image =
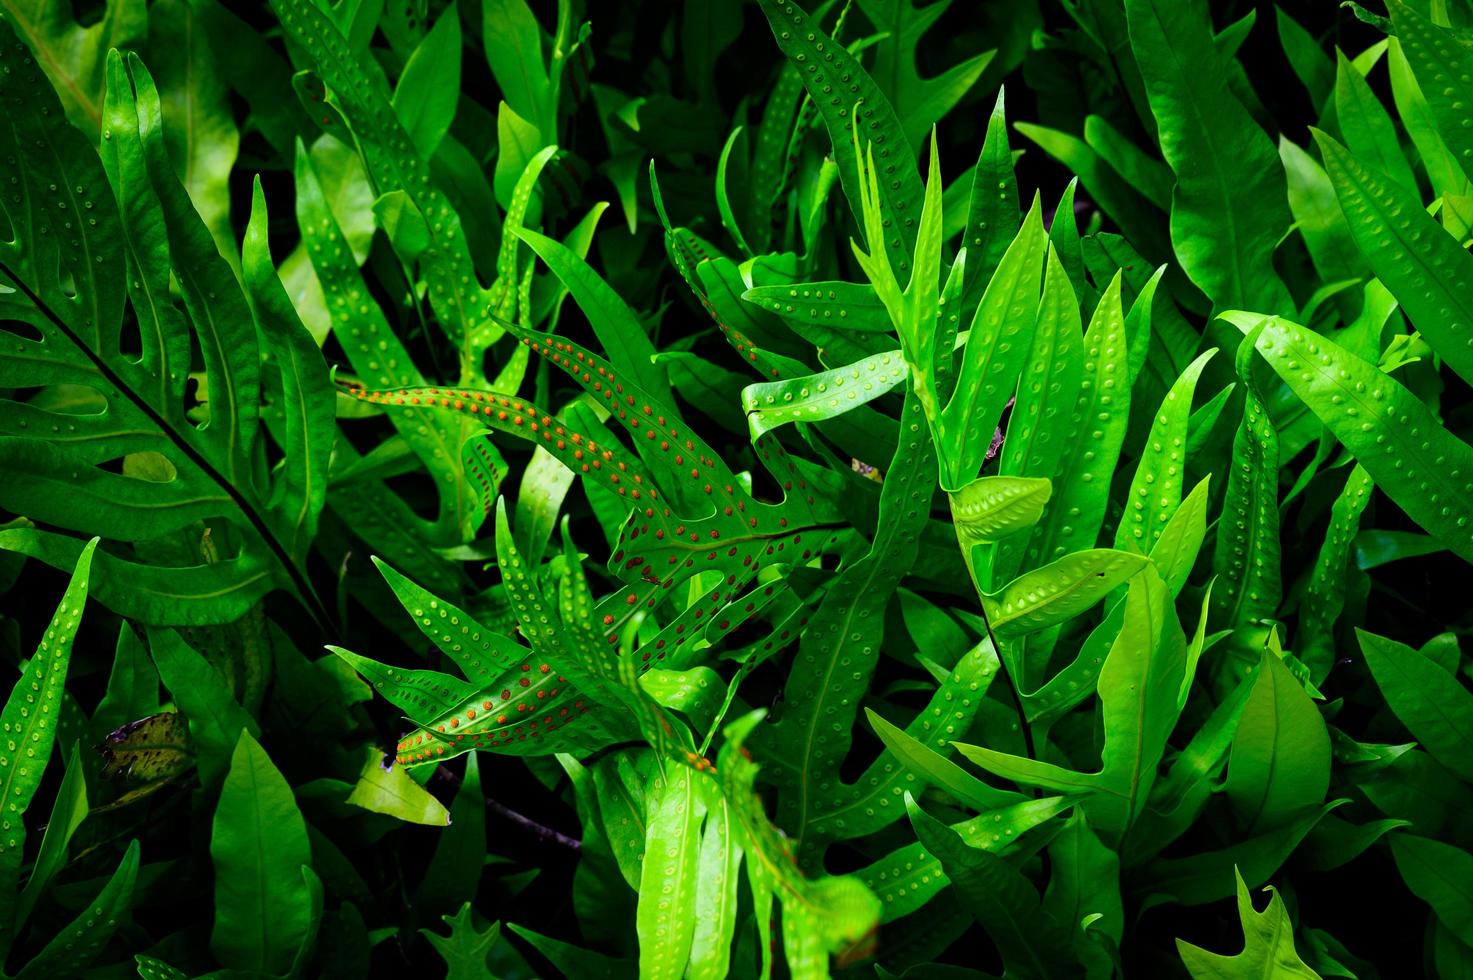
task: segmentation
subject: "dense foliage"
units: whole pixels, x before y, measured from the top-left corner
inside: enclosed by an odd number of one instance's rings
[[[823,977],[1473,976],[1473,675],[1467,581],[1473,534],[1473,6],[1465,0],[1389,0],[1383,10],[1174,0],[825,0],[810,10],[793,0],[270,0],[0,0],[0,652],[16,672],[0,739],[0,972],[5,976]]]

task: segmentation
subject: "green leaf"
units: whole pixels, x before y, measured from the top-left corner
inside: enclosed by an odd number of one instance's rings
[[[1085,140],[1092,149],[1134,189],[1162,211],[1170,211],[1175,177],[1167,165],[1148,155],[1117,129],[1104,116],[1090,115],[1085,118],[1084,125]]]
[[[739,146],[742,151],[738,159],[745,160],[745,141],[738,142],[744,131],[740,126],[733,129],[722,149],[718,162],[715,183],[716,196],[720,221],[744,255],[750,256],[754,254],[742,232],[737,214],[734,209],[731,199],[731,191],[728,185],[728,170],[733,149]]]
[[[1466,125],[1467,114],[1466,101],[1472,94],[1473,54],[1465,34],[1435,23],[1422,13],[1397,0],[1388,0],[1387,5],[1397,40],[1423,92],[1432,118],[1451,155],[1461,166],[1465,174],[1473,178],[1473,138]]]
[[[317,519],[326,499],[329,462],[334,440],[334,393],[320,350],[298,318],[272,264],[267,237],[267,213],[259,176],[253,186],[252,209],[243,245],[243,278],[260,336],[280,375],[282,417],[278,434],[289,465],[284,466],[267,506],[278,515],[278,525],[284,529],[287,546],[294,559],[301,564],[316,533]]]
[[[566,975],[609,978],[609,980],[624,980],[638,976],[636,964],[585,949],[538,933],[513,923],[508,925],[511,932],[529,943]]]
[[[902,847],[857,873],[880,897],[884,908],[883,922],[892,922],[920,909],[950,882],[939,860],[921,842]],[[1067,798],[1055,796],[1022,802],[1007,807],[985,811],[977,816],[949,826],[966,845],[998,853],[1010,848],[1028,831],[1045,823],[1073,805]]]
[[[1295,393],[1356,458],[1382,491],[1414,520],[1465,559],[1473,561],[1473,530],[1468,515],[1458,512],[1456,503],[1473,494],[1473,449],[1446,430],[1414,394],[1360,357],[1296,324],[1273,317],[1256,340],[1258,350]]]
[[[329,304],[345,328],[334,333],[358,378],[379,387],[413,386],[425,383],[404,345],[365,286],[348,241],[329,203],[316,158],[299,147],[295,159],[296,206],[298,223],[315,273]],[[439,493],[439,516],[432,535],[435,540],[457,543],[479,509],[472,488],[467,484],[459,448],[476,428],[469,420],[454,416],[411,419],[390,412],[389,420],[423,462]]]
[[[1005,476],[1055,477],[1070,434],[1056,421],[1074,409],[1081,385],[1083,365],[1079,303],[1058,251],[1051,245],[1046,258],[1046,275],[1031,346],[1024,367],[1002,450],[999,472]]]
[[[799,870],[786,838],[770,821],[753,787],[758,767],[742,752],[744,739],[763,717],[759,710],[730,725],[717,764],[723,794],[737,817],[750,886],[764,943],[764,976],[768,976],[768,916],[774,895],[782,905],[783,947],[790,973],[795,977],[820,977],[825,972],[830,954],[847,955],[864,946],[881,919],[881,902],[857,875],[806,877]]]
[[[1473,883],[1473,857],[1467,851],[1439,841],[1403,833],[1390,835],[1391,848],[1397,867],[1408,887],[1413,893],[1431,906],[1439,921],[1464,944],[1473,945]]]
[[[906,362],[899,350],[891,350],[839,368],[789,380],[749,385],[741,393],[753,441],[763,434],[788,422],[815,422],[836,417],[883,396],[906,378]]]
[[[1080,389],[1066,430],[1083,436],[1067,442],[1054,479],[1054,495],[1030,538],[1026,564],[1032,567],[1096,545],[1106,511],[1112,474],[1116,470],[1127,427],[1131,394],[1128,371],[1125,317],[1121,302],[1122,276],[1116,275],[1102,296],[1084,336],[1083,353],[1084,366]]]
[[[701,840],[695,771],[685,766],[671,765],[657,782],[651,797],[637,917],[641,978],[679,978],[684,975],[697,922],[692,914],[696,901]]]
[[[1330,741],[1323,719],[1299,681],[1295,679],[1281,659],[1271,651],[1263,651],[1257,677],[1233,739],[1225,788],[1230,803],[1247,831],[1258,832],[1279,826],[1324,800],[1330,778]]]
[[[140,564],[101,551],[93,557],[99,573],[90,593],[93,598],[115,612],[154,625],[197,626],[237,621],[274,587],[272,570],[266,557],[247,551],[238,557],[209,564],[182,566]],[[0,549],[34,557],[57,569],[73,568],[85,544],[80,538],[24,527],[0,531]]]
[[[1297,144],[1281,135],[1278,148],[1288,184],[1288,199],[1297,229],[1321,277],[1333,281],[1359,277],[1369,270],[1365,259],[1356,246],[1331,182],[1320,163]]]
[[[1252,667],[1262,649],[1264,630],[1276,613],[1282,596],[1278,485],[1279,465],[1279,434],[1263,402],[1254,375],[1256,333],[1250,332],[1240,345],[1236,360],[1244,398],[1243,416],[1233,441],[1231,461],[1213,557],[1214,588],[1212,598],[1212,619],[1218,628],[1233,630],[1232,649],[1240,669]]]
[[[1385,175],[1407,190],[1416,193],[1417,185],[1411,168],[1401,150],[1398,133],[1391,119],[1365,77],[1338,49],[1334,91],[1336,120],[1346,144],[1353,157],[1368,164],[1370,169]]]
[[[150,648],[162,682],[188,721],[202,782],[213,787],[225,773],[242,731],[258,736],[260,728],[239,704],[221,674],[173,630],[149,630]]]
[[[173,172],[162,133],[160,96],[136,57],[130,61],[131,79],[120,55],[109,60],[109,158],[119,197],[115,199],[96,153],[78,131],[54,124],[55,97],[34,67],[5,74],[0,93],[28,107],[9,116],[0,141],[18,163],[13,195],[34,203],[50,200],[59,206],[10,208],[15,242],[0,248],[0,275],[14,286],[4,302],[7,317],[24,320],[40,332],[40,341],[9,344],[0,360],[0,383],[30,385],[76,384],[96,390],[106,409],[82,417],[11,402],[0,413],[0,498],[10,510],[62,527],[131,542],[178,531],[202,519],[221,517],[237,526],[245,540],[239,560],[245,565],[271,555],[273,577],[312,603],[312,590],[252,480],[247,452],[256,439],[259,408],[259,358],[254,326],[238,283]],[[190,335],[181,317],[149,314],[156,304],[166,305],[170,268],[178,282],[201,353],[210,422],[200,427],[184,415]],[[146,453],[164,457],[170,478],[146,479],[102,465]],[[125,283],[130,284],[140,320],[138,359],[121,352]],[[53,426],[69,438],[40,441],[34,435]],[[126,273],[129,254],[140,270],[136,278]]]
[[[981,746],[957,744],[958,751],[978,765],[1002,777],[1057,792],[1088,795],[1085,805],[1092,824],[1112,842],[1122,839],[1145,809],[1169,735],[1180,713],[1177,698],[1185,668],[1185,640],[1169,604],[1166,587],[1158,575],[1148,567],[1132,577],[1124,605],[1123,623],[1101,670],[1098,683],[1105,736],[1100,771],[1092,773],[1077,772],[1058,765],[1015,756]],[[1150,562],[1142,559],[1138,569]]]
[[[437,671],[423,670],[406,670],[389,666],[334,646],[328,646],[328,650],[340,657],[367,680],[372,688],[407,713],[411,720],[422,725],[428,725],[441,715],[452,712],[475,695],[477,689],[458,678]]]
[[[311,859],[306,827],[289,785],[248,731],[241,733],[233,753],[214,816],[210,848],[215,874],[215,919],[210,948],[221,962],[233,968],[272,974],[284,974],[292,965],[298,948],[307,936],[313,917],[311,890],[304,877]]]
[[[1130,42],[1159,131],[1163,156],[1177,177],[1171,208],[1171,241],[1184,271],[1218,307],[1242,306],[1272,312],[1289,308],[1289,297],[1272,264],[1274,247],[1290,223],[1283,176],[1273,146],[1230,89],[1227,59],[1216,49],[1206,3],[1165,0],[1126,0]]]
[[[1179,596],[1186,585],[1206,534],[1210,477],[1204,477],[1186,497],[1167,523],[1160,536],[1152,547],[1149,557],[1173,597]]]
[[[461,220],[431,177],[428,164],[417,152],[393,108],[382,72],[366,50],[353,49],[327,12],[311,0],[271,0],[294,56],[303,56],[338,100],[378,195],[401,191],[430,227],[433,236],[419,259],[419,269],[427,284],[429,302],[445,332],[461,351],[461,373],[474,375],[471,337],[483,318],[487,296],[476,278]]]
[[[561,243],[524,228],[519,235],[566,287],[587,316],[601,345],[609,352],[609,360],[623,376],[633,381],[647,392],[667,403],[671,402],[668,383],[663,373],[653,362],[655,350],[644,329],[623,299],[575,252]]]
[[[75,20],[70,7],[52,2],[20,4],[17,0],[6,0],[4,11],[15,32],[27,44],[46,73],[51,86],[60,97],[67,121],[94,139],[101,129],[105,80],[105,62],[112,48],[128,48],[143,40],[149,26],[149,13],[144,0],[120,0],[107,4],[101,18],[84,27]]]
[[[929,78],[921,78],[916,66],[918,45],[922,37],[951,6],[951,0],[917,6],[913,0],[860,0],[859,6],[881,37],[876,46],[872,77],[889,98],[911,146],[919,149],[927,132],[967,94],[992,59],[994,52],[985,50]]]
[[[1332,63],[1315,38],[1280,7],[1275,6],[1276,23],[1280,44],[1294,71],[1307,90],[1315,108],[1322,108],[1330,96],[1336,80]]]
[[[1411,825],[1410,821],[1395,819],[1378,820],[1358,825],[1328,815],[1313,828],[1295,854],[1295,865],[1313,871],[1329,871],[1341,867],[1362,854],[1387,833]]]
[[[1089,929],[1097,930],[1119,946],[1125,921],[1120,888],[1120,858],[1114,851],[1104,845],[1089,826],[1082,809],[1076,809],[1057,836],[1049,844],[1049,854],[1054,869],[1043,902],[1043,908],[1061,924],[1073,931],[1076,951],[1086,948],[1091,940]]]
[[[1023,978],[1048,978],[1071,972],[1074,965],[1064,953],[1070,946],[1067,929],[1051,916],[1026,878],[1003,859],[982,848],[969,847],[955,831],[929,815],[907,793],[906,802],[911,822],[922,844],[937,857],[959,898],[997,944],[1008,975]]]
[[[1360,648],[1387,705],[1434,759],[1468,783],[1473,783],[1473,697],[1456,677],[1422,654],[1403,644],[1357,629]]]
[[[1017,122],[1014,128],[1060,163],[1070,172],[1078,175],[1081,184],[1090,197],[1129,237],[1144,253],[1154,256],[1167,254],[1170,246],[1149,201],[1116,173],[1089,144],[1067,132],[1026,122]]]
[[[452,9],[442,14],[409,59],[400,77],[392,99],[393,108],[408,132],[416,153],[423,160],[430,161],[451,126],[460,92],[461,57],[462,45],[458,11]]]
[[[787,285],[756,286],[742,292],[741,298],[759,305],[791,323],[799,322],[826,325],[836,329],[889,334],[894,329],[886,306],[870,285],[837,281],[827,281]]]
[[[695,921],[688,972],[690,980],[717,980],[727,976],[738,914],[738,872],[743,853],[736,838],[732,807],[723,799],[708,807],[697,863],[695,900],[692,913]]]
[[[138,870],[140,849],[137,839],[129,844],[118,867],[95,899],[89,902],[76,918],[52,938],[49,943],[16,974],[16,980],[37,980],[49,977],[82,975],[101,950],[108,944],[131,904]]]
[[[1042,515],[1052,493],[1051,480],[1039,477],[1009,476],[978,477],[960,489],[948,494],[952,518],[960,545],[966,553],[976,544],[996,541],[1034,526]]]
[[[1017,232],[1020,218],[1017,181],[1014,173],[1013,158],[1008,144],[1003,91],[999,89],[998,96],[990,115],[977,164],[974,169],[962,242],[967,250],[967,261],[964,273],[963,308],[971,308],[996,269]]]
[[[938,444],[943,446],[942,489],[955,490],[970,482],[981,468],[998,421],[1025,362],[1030,346],[1043,276],[1046,239],[1039,202],[1035,199],[1018,233],[994,273],[973,316],[956,387],[935,425]]]
[[[851,784],[824,778],[812,822],[812,837],[851,839],[867,835],[900,818],[892,802],[925,778],[905,765],[895,765],[904,755],[904,747],[900,753],[883,752]],[[964,654],[949,673],[920,657],[922,663],[939,682],[925,705],[899,734],[915,752],[949,753],[952,736],[970,727],[984,707],[986,694],[999,671],[999,661],[989,642],[980,642]],[[993,792],[990,807],[1015,802],[1014,794]]]
[[[889,751],[908,769],[923,781],[950,794],[959,801],[979,811],[988,811],[1020,802],[1018,795],[993,788],[970,774],[902,729],[895,726],[867,707],[866,714],[872,726]]]
[[[1452,152],[1440,134],[1437,117],[1412,70],[1399,38],[1388,37],[1387,59],[1393,97],[1398,113],[1422,161],[1434,191],[1440,194],[1465,193],[1469,186],[1469,180],[1462,169],[1461,162]]]
[[[1422,209],[1420,196],[1364,165],[1330,137],[1316,131],[1315,135],[1354,239],[1378,277],[1394,295],[1414,325],[1449,366],[1465,380],[1473,383],[1473,295],[1473,257]]]
[[[1140,886],[1145,892],[1171,896],[1184,905],[1198,905],[1221,900],[1231,894],[1226,881],[1229,870],[1235,867],[1240,869],[1245,880],[1260,884],[1266,882],[1284,863],[1318,822],[1331,811],[1348,801],[1338,800],[1306,811],[1281,827],[1218,849],[1172,859],[1157,859],[1140,871]]]
[[[892,267],[909,279],[924,192],[916,166],[916,154],[894,107],[854,56],[822,31],[811,17],[792,0],[758,0],[780,49],[793,63],[828,131],[842,186],[854,215],[863,216],[858,153],[872,144],[876,164],[888,177],[879,187],[879,210],[891,223],[882,243],[866,242],[871,253],[882,247]],[[865,123],[856,133],[855,106]]]
[[[864,690],[878,662],[884,631],[884,609],[919,552],[919,534],[930,516],[925,505],[934,493],[935,467],[931,442],[914,389],[907,389],[903,410],[901,436],[882,486],[878,527],[867,555],[840,571],[801,635],[797,655],[785,684],[790,706],[778,723],[759,729],[757,746],[769,767],[768,778],[783,788],[778,809],[790,834],[810,846],[809,826],[826,802],[843,794],[838,767],[851,747],[850,734]]]
[[[0,951],[9,948],[12,924],[20,920],[16,909],[27,907],[18,887],[25,835],[24,814],[41,783],[60,722],[64,686],[75,638],[87,597],[91,559],[97,543],[95,539],[84,547],[66,590],[34,655],[8,696],[0,720],[0,731],[4,732],[6,752],[0,755],[0,798],[3,802],[4,834],[0,838]]]
[[[416,891],[414,900],[417,907],[431,910],[462,905],[475,897],[487,856],[486,807],[477,754],[469,753],[466,758],[464,778],[451,804],[447,818],[448,826],[437,843],[434,855]]]
[[[505,100],[519,116],[538,128],[542,145],[554,142],[556,137],[556,104],[542,49],[542,29],[525,0],[483,0],[481,7],[484,48],[488,64]]]
[[[1374,484],[1363,466],[1357,465],[1351,469],[1345,484],[1332,505],[1330,520],[1307,586],[1306,599],[1300,609],[1300,632],[1296,642],[1298,656],[1310,668],[1312,677],[1317,684],[1329,673],[1335,657],[1334,627],[1345,608],[1352,545],[1363,513],[1371,499]]]
[[[1142,456],[1138,463],[1129,488],[1125,515],[1117,529],[1114,546],[1148,553],[1179,506],[1185,477],[1185,456],[1192,403],[1198,381],[1207,363],[1216,352],[1215,347],[1201,354],[1183,371],[1166,395],[1153,419]]]
[[[53,877],[66,864],[68,846],[77,829],[88,814],[88,802],[78,746],[74,744],[44,832],[41,844],[25,886],[16,905],[14,919],[17,928],[24,926],[37,900],[45,892]]]
[[[203,5],[189,0],[165,0],[149,7],[149,61],[157,75],[164,119],[163,137],[176,173],[223,256],[234,265],[235,239],[231,225],[229,176],[235,164],[240,140],[232,113],[225,78],[216,68],[215,48],[203,23],[210,14],[200,15]]]
[[[366,763],[346,802],[364,809],[396,818],[405,822],[429,826],[444,827],[450,823],[450,815],[446,808],[408,775],[403,766],[386,765],[390,760],[379,761],[371,757]]]
[[[1228,980],[1252,975],[1279,978],[1299,977],[1308,980],[1318,980],[1319,976],[1305,964],[1294,949],[1293,930],[1287,910],[1275,889],[1267,888],[1272,893],[1268,907],[1262,913],[1255,910],[1243,877],[1235,871],[1238,909],[1244,932],[1244,950],[1232,956],[1213,953],[1178,938],[1177,948],[1188,971],[1195,980]]]
[[[379,559],[374,558],[373,562],[416,625],[460,670],[472,684],[493,685],[506,671],[518,669],[527,658],[527,649],[501,633],[483,624],[463,609],[420,587]]]
[[[450,927],[450,935],[443,936],[426,928],[420,929],[420,933],[428,940],[447,965],[446,980],[493,980],[487,961],[489,954],[500,938],[500,923],[496,922],[483,931],[475,927],[471,902],[466,901],[455,915],[442,915],[441,919]]]
[[[999,591],[984,595],[992,628],[1000,637],[1015,636],[1036,631],[1065,622],[1092,606],[1149,564],[1147,557],[1113,549],[1092,549],[1071,554],[1039,569],[1024,573]]]

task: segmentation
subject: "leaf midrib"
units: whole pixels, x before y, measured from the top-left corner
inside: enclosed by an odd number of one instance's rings
[[[114,371],[99,354],[83,343],[73,330],[56,313],[4,260],[0,258],[0,269],[27,298],[95,367],[100,376],[131,402],[209,479],[222,489],[263,542],[299,592],[301,598],[319,624],[325,627],[330,620],[305,575],[296,567],[281,542],[277,540],[263,516],[257,512],[241,490],[230,481],[157,410],[123,378]]]

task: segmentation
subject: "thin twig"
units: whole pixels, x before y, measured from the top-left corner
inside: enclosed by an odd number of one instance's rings
[[[544,842],[557,845],[576,852],[581,851],[581,842],[551,828],[545,826],[507,807],[488,795],[485,800],[488,809],[527,830]]]

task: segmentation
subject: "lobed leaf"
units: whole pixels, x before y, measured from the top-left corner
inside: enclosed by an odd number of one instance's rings
[[[1206,3],[1159,0],[1127,0],[1130,42],[1158,128],[1162,153],[1177,178],[1171,209],[1171,241],[1184,270],[1218,307],[1247,306],[1268,311],[1287,309],[1289,297],[1271,262],[1275,246],[1289,223],[1282,170],[1270,142],[1229,87],[1226,59],[1215,46]]]

